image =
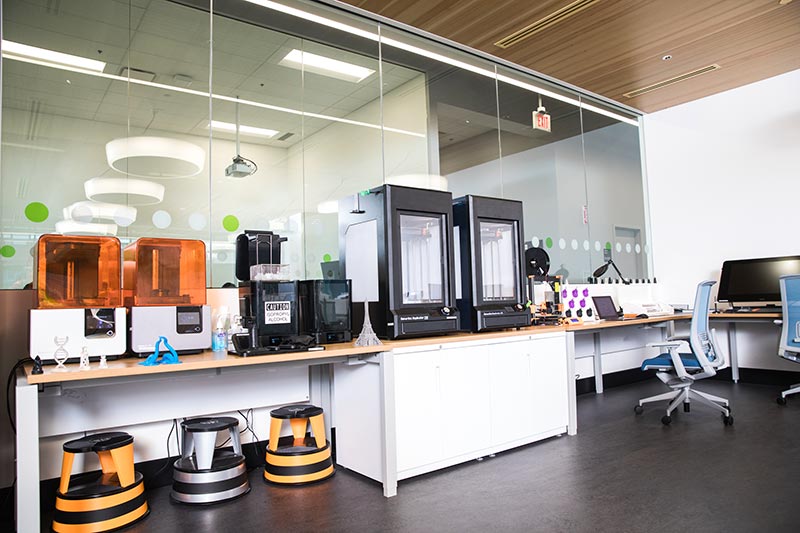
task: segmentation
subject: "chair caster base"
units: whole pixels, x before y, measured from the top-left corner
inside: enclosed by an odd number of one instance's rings
[[[732,415],[724,415],[723,413],[722,417],[723,423],[726,426],[732,426],[734,423],[734,419]]]
[[[634,410],[635,414],[639,415],[643,413],[643,406],[639,405],[634,406]]]
[[[778,396],[776,400],[777,404],[785,406],[786,404],[787,406],[787,400],[786,398],[782,396]]]
[[[683,408],[684,412],[690,412],[690,403],[686,402],[683,404]]]
[[[666,426],[670,425],[672,420],[671,416],[667,415],[666,415],[661,418],[662,425],[663,424]]]

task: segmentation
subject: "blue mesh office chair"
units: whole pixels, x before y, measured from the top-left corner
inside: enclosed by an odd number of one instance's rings
[[[782,329],[778,353],[780,357],[800,364],[800,275],[788,275],[779,278],[782,302]],[[792,394],[800,393],[800,384],[794,384],[791,388],[781,392],[776,401],[783,406],[787,403],[786,397]]]
[[[657,401],[671,400],[661,421],[667,426],[672,422],[671,413],[682,402],[684,406],[684,411],[690,412],[690,399],[694,399],[721,412],[724,424],[732,426],[733,420],[728,400],[693,389],[692,385],[695,381],[714,376],[717,369],[725,364],[725,359],[717,344],[714,330],[709,330],[709,311],[711,296],[711,289],[716,281],[703,281],[698,285],[695,299],[689,338],[677,338],[661,343],[654,343],[647,346],[667,349],[667,353],[645,360],[641,367],[643,371],[654,369],[658,371],[657,377],[672,389],[670,392],[642,399],[635,408],[637,415],[643,412],[643,404]],[[691,353],[679,353],[678,348],[688,343]]]

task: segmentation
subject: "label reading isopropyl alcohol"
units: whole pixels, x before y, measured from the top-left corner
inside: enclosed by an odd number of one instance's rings
[[[291,324],[291,302],[287,301],[274,301],[272,302],[265,302],[264,324]]]

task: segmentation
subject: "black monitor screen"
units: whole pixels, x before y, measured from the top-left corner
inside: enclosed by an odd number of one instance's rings
[[[779,276],[794,274],[800,274],[800,256],[787,256],[781,257],[725,261],[722,266],[717,301],[738,302],[777,302],[781,301],[779,282]]]

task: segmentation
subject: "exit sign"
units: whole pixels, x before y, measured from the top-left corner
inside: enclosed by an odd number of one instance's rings
[[[542,130],[547,132],[551,132],[551,118],[549,114],[542,112],[533,112],[533,128],[537,130]]]

